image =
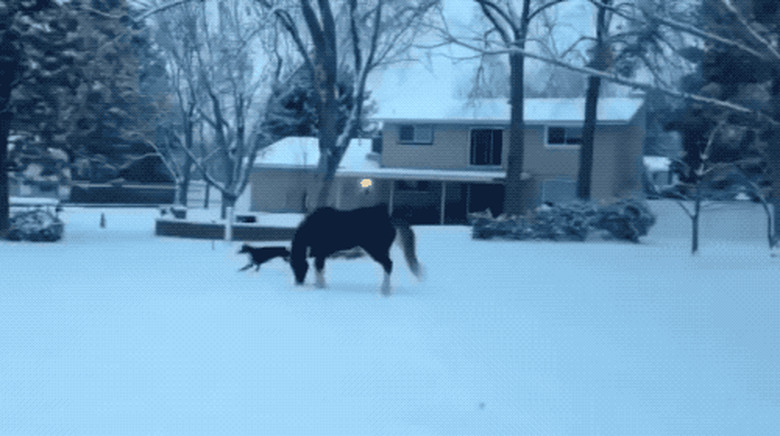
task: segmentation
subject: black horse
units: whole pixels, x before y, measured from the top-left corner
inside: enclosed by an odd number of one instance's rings
[[[413,231],[405,221],[390,218],[385,204],[376,206],[343,211],[327,207],[317,209],[307,216],[297,229],[292,242],[291,263],[297,285],[303,283],[309,267],[306,257],[314,257],[318,287],[325,287],[323,272],[326,257],[339,251],[357,247],[361,248],[383,267],[385,274],[381,290],[384,295],[389,294],[390,290],[389,278],[393,263],[389,256],[390,247],[396,236],[396,233],[400,234],[400,244],[410,269],[418,278],[422,270],[415,254],[415,237]]]

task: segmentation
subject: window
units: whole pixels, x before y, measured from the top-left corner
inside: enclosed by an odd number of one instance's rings
[[[576,199],[576,183],[574,180],[567,178],[555,178],[542,181],[542,202],[560,203],[564,203],[572,201]]]
[[[582,141],[582,127],[572,127],[548,126],[547,131],[547,146],[579,146]]]
[[[498,129],[475,129],[471,131],[471,154],[470,161],[471,165],[487,165],[496,166],[501,165],[502,141],[503,131]]]
[[[433,127],[430,125],[401,125],[400,128],[399,137],[400,143],[407,144],[433,144]]]

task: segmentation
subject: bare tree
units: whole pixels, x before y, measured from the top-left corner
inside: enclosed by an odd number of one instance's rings
[[[312,72],[317,98],[319,154],[318,171],[321,178],[321,186],[317,198],[317,206],[323,206],[328,204],[336,170],[351,140],[359,134],[366,96],[366,81],[371,72],[384,64],[398,60],[404,56],[421,30],[420,24],[436,0],[414,0],[391,2],[384,0],[361,1],[353,0],[317,0],[314,6],[310,0],[298,0],[296,9],[294,2],[282,0],[257,0],[263,7],[275,15],[293,41],[305,64]],[[352,107],[343,128],[339,128],[338,87],[339,62],[343,62],[353,76]],[[302,17],[306,33],[302,31],[296,18]],[[337,15],[334,10],[342,13]]]
[[[699,246],[699,229],[700,217],[702,209],[702,203],[706,196],[704,192],[712,178],[717,172],[723,169],[724,165],[713,164],[710,159],[713,149],[713,145],[717,136],[724,126],[724,122],[721,122],[710,131],[706,144],[703,150],[699,150],[699,163],[698,167],[694,168],[687,167],[683,161],[677,161],[684,166],[686,172],[690,175],[690,182],[685,184],[689,193],[684,200],[677,200],[677,203],[691,220],[692,227],[691,244],[691,254],[697,254]],[[686,204],[686,200],[693,203],[689,208]]]
[[[265,136],[259,129],[259,110],[257,102],[261,92],[269,90],[274,63],[270,61],[272,55],[264,50],[268,46],[262,44],[262,38],[272,38],[274,27],[266,12],[247,0],[228,0],[214,4],[195,2],[168,7],[165,14],[158,13],[161,28],[169,27],[177,40],[164,42],[170,58],[169,67],[181,122],[181,133],[171,142],[179,147],[178,153],[167,153],[169,163],[185,155],[182,182],[186,177],[190,161],[199,171],[207,183],[222,194],[222,217],[232,210],[236,200],[246,188],[255,158],[259,149],[266,144]],[[199,123],[205,123],[205,135],[199,135],[207,145],[203,150],[195,150],[194,135]]]
[[[597,119],[597,110],[601,80],[599,76],[589,76],[585,102],[584,120],[581,146],[579,152],[579,162],[577,184],[577,197],[584,200],[590,200],[594,147],[595,130]],[[604,7],[598,7],[596,22],[596,36],[592,50],[593,52],[590,67],[603,72],[611,65],[611,51],[606,39],[608,30],[607,11]],[[604,0],[605,4],[610,4],[612,0]]]
[[[197,71],[197,52],[203,49],[199,34],[198,21],[198,6],[194,3],[185,3],[155,14],[155,40],[165,54],[170,88],[175,96],[174,112],[157,143],[152,143],[174,179],[176,187],[174,203],[181,206],[186,206],[190,180],[192,175],[193,161],[191,155],[183,150],[194,150],[194,133],[197,123],[201,121],[196,110],[202,102],[202,92]]]
[[[477,50],[489,50],[494,47],[499,46],[516,48],[521,51],[508,51],[510,71],[510,107],[511,105],[507,174],[505,183],[504,212],[511,215],[521,214],[525,208],[523,198],[524,115],[523,111],[524,93],[524,79],[525,57],[522,53],[526,46],[531,21],[547,9],[565,0],[548,0],[532,6],[531,0],[522,0],[519,8],[513,1],[475,0],[493,28],[485,35],[482,46]],[[498,34],[498,41],[492,36]]]

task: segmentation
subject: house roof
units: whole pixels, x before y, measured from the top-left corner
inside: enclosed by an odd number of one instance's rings
[[[475,100],[449,99],[423,100],[425,104],[415,104],[411,102],[395,105],[380,105],[379,110],[372,118],[379,121],[402,122],[463,123],[486,123],[507,124],[510,119],[510,106],[507,99],[481,99]],[[585,98],[543,98],[541,99],[524,99],[524,116],[526,124],[573,123],[583,123]],[[599,123],[607,124],[611,123],[618,124],[630,122],[642,106],[644,100],[640,98],[623,97],[599,98],[597,118]]]
[[[346,177],[368,177],[380,179],[453,181],[490,183],[497,182],[507,176],[504,170],[453,170],[381,167],[377,161],[371,158],[371,141],[367,139],[353,139],[337,170],[337,176]],[[295,169],[312,169],[316,167],[319,159],[318,139],[314,137],[287,137],[260,151],[254,163],[254,168]]]
[[[671,159],[667,157],[663,156],[643,156],[643,162],[645,167],[648,171],[653,172],[669,171],[671,164]]]

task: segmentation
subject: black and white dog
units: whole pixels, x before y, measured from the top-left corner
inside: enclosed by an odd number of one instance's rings
[[[244,267],[238,270],[243,271],[255,266],[255,271],[259,271],[261,264],[262,264],[276,257],[282,257],[287,262],[289,262],[290,256],[290,252],[287,248],[282,246],[262,247],[253,247],[244,243],[238,253],[248,253],[250,262]]]

